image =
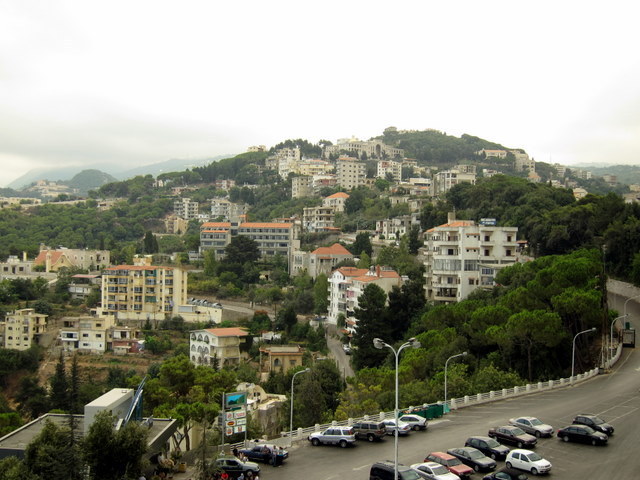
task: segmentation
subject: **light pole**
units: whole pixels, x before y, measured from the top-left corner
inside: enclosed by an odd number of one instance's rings
[[[465,356],[469,353],[465,351],[465,352],[451,356],[447,359],[445,363],[444,378],[444,394],[445,404],[444,413],[447,414],[446,410],[448,410],[448,406],[447,385],[447,370],[448,362],[453,359],[457,357]]]
[[[294,382],[295,378],[298,374],[310,372],[310,368],[308,368],[299,371],[293,374],[291,385],[291,394],[290,417],[290,446],[292,445],[293,433],[293,409],[294,387]]]
[[[626,315],[619,316],[614,319],[611,324],[610,331],[610,338],[611,352],[610,357],[613,357],[613,329],[615,322],[619,319],[624,318],[628,315],[624,314]]]
[[[575,346],[576,338],[580,335],[582,334],[596,331],[596,327],[579,332],[575,335],[573,339],[572,354],[572,361],[571,378],[571,382],[573,382],[574,373],[575,355]]]
[[[625,301],[623,305],[623,315],[625,316],[627,315],[626,311],[627,303],[631,300],[638,298],[640,298],[640,295],[636,295],[636,296],[631,297],[626,300]]]
[[[421,346],[419,341],[414,338],[410,338],[407,342],[401,345],[397,350],[393,347],[379,338],[374,338],[373,343],[376,349],[381,349],[387,347],[394,353],[395,359],[395,403],[394,414],[395,422],[394,465],[394,480],[398,480],[398,434],[399,430],[398,419],[398,393],[399,389],[398,384],[398,361],[400,352],[407,347],[418,348]]]

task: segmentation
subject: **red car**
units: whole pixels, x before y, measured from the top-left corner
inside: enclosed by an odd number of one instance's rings
[[[424,462],[435,462],[444,466],[452,473],[462,478],[469,478],[470,475],[474,473],[474,470],[470,467],[464,464],[457,458],[447,453],[441,452],[432,452],[426,456]]]

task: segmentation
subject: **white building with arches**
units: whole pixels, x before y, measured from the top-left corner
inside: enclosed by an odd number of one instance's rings
[[[234,327],[230,328],[216,328],[190,331],[190,360],[195,365],[213,365],[213,357],[217,358],[218,365],[220,368],[226,365],[237,365],[247,352],[241,352],[241,345],[244,345],[249,335],[245,329]]]

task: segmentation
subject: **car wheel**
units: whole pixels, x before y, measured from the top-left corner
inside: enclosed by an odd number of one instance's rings
[[[518,442],[517,445],[518,448],[522,448],[523,447],[523,443],[522,442]]]
[[[375,440],[375,436],[372,434],[368,434],[367,436],[367,440],[370,442],[374,442]]]
[[[568,442],[569,441],[569,437],[566,435],[562,437],[562,438],[564,442]]]
[[[318,446],[320,444],[319,439],[315,438],[311,440],[313,441],[311,442],[313,446]]]
[[[538,472],[536,468],[535,467],[531,469],[531,472],[533,476],[538,475]]]
[[[243,473],[245,473],[245,477],[249,476],[253,477],[254,475],[254,474],[253,470],[247,470]]]
[[[416,431],[420,430],[420,426],[418,425],[414,425],[413,428],[414,431]]]
[[[479,472],[480,470],[480,469],[479,465],[476,465],[473,467],[475,472]]]
[[[495,459],[496,461],[497,457],[496,453],[492,452],[490,456],[494,461]]]
[[[506,464],[505,464],[507,468],[511,469],[512,467],[512,466],[511,462],[506,462]]]
[[[339,445],[342,448],[346,448],[348,444],[346,440],[340,440]]]
[[[535,435],[537,438],[541,438],[542,434],[540,431],[536,431],[535,434]]]

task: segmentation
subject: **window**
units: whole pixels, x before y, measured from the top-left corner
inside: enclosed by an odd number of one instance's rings
[[[490,250],[488,249],[484,249],[484,256],[490,256]]]

